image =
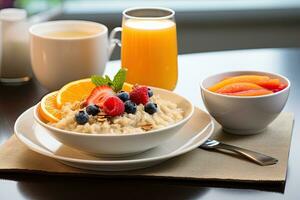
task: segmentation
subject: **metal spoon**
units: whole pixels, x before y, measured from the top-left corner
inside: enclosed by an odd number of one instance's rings
[[[212,150],[221,149],[226,150],[237,153],[243,156],[249,160],[254,162],[262,166],[272,165],[277,163],[278,161],[277,159],[260,153],[249,150],[235,146],[230,145],[222,143],[216,140],[211,140],[209,139],[199,147],[207,150]]]

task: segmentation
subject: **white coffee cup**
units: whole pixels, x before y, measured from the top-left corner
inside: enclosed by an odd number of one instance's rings
[[[111,33],[110,41],[108,38],[108,30],[105,25],[94,22],[76,20],[64,20],[60,21],[54,21],[41,23],[31,26],[29,30],[30,34],[30,46],[31,60],[34,74],[40,83],[47,88],[51,90],[56,90],[60,88],[68,82],[89,77],[94,74],[102,75],[106,64],[117,41],[118,40],[114,39],[115,32]],[[90,34],[76,37],[55,37],[49,36],[49,33],[60,32],[66,32],[70,32],[74,31],[87,32]]]

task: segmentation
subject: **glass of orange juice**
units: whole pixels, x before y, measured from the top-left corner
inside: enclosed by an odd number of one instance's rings
[[[119,28],[118,30],[122,31],[121,56],[122,67],[128,69],[127,76],[127,82],[135,84],[135,83],[163,88],[170,90],[174,89],[176,85],[178,76],[177,55],[177,45],[176,26],[174,18],[175,13],[172,9],[156,7],[145,8],[138,7],[140,8],[132,8],[126,9],[123,13],[122,30]]]

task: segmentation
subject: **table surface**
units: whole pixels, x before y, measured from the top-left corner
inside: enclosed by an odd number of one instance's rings
[[[300,199],[300,193],[297,191],[300,184],[300,159],[298,159],[300,154],[300,147],[295,143],[300,140],[300,135],[296,133],[300,131],[299,123],[295,122],[290,153],[285,194],[278,193],[244,189],[236,189],[214,188],[206,187],[200,184],[190,185],[173,181],[165,181],[146,180],[112,179],[65,178],[57,177],[32,176],[20,175],[6,177],[14,180],[0,180],[0,199],[80,199],[84,197],[88,199],[99,197],[122,198],[126,197],[132,199],[199,199],[203,198],[207,200],[224,199],[257,199],[270,200],[285,199],[289,200]],[[179,55],[179,77],[177,86],[175,92],[187,97],[197,106],[204,109],[199,92],[199,82],[206,76],[224,71],[239,70],[259,70],[279,73],[287,77],[291,80],[292,86],[290,96],[284,111],[294,112],[296,119],[300,114],[300,108],[297,101],[300,97],[299,90],[296,89],[300,84],[300,49],[255,49],[253,50],[246,50],[215,52],[183,55]],[[39,85],[34,79],[30,83],[20,86],[10,86],[0,85],[0,144],[4,143],[13,133],[13,126],[16,119],[21,113],[39,101],[42,96],[48,92]],[[119,69],[120,61],[113,61],[107,64],[106,74],[110,74]]]

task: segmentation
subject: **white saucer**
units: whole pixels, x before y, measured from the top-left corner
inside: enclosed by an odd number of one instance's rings
[[[53,158],[67,165],[83,169],[103,171],[121,171],[138,169],[152,166],[174,157],[188,152],[196,148],[213,134],[214,125],[209,115],[205,112],[195,107],[195,111],[193,115],[186,125],[173,137],[162,145],[140,154],[132,156],[119,158],[102,158],[89,155],[64,145],[48,134],[46,129],[34,122],[33,115],[33,108],[29,109],[19,116],[15,124],[15,133],[19,140],[32,150],[43,155]]]

